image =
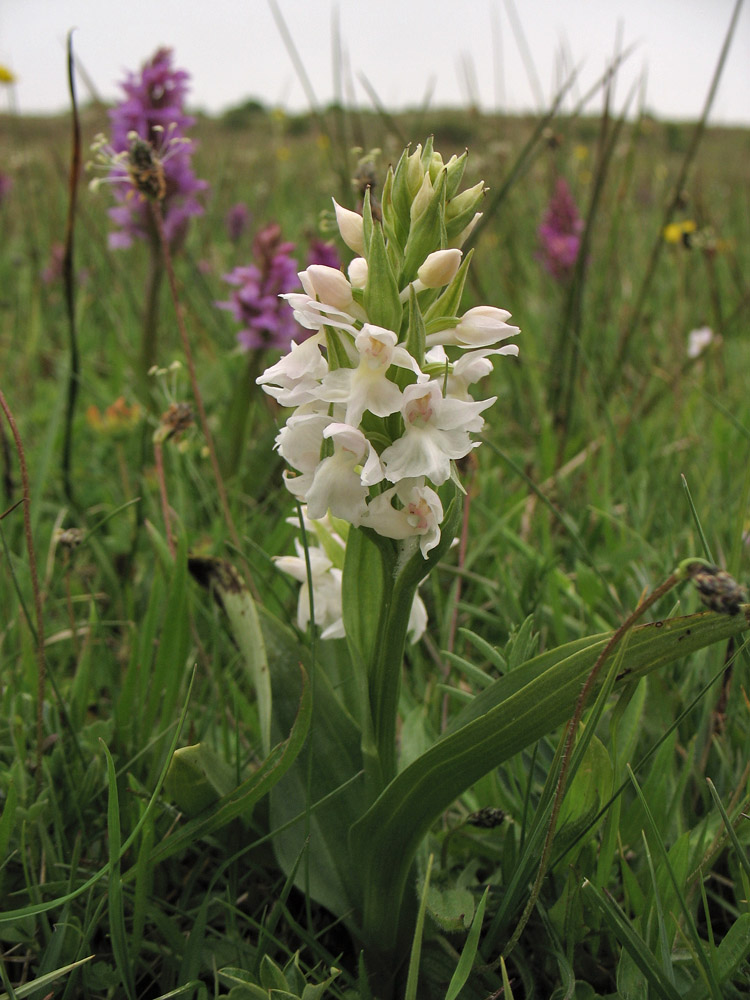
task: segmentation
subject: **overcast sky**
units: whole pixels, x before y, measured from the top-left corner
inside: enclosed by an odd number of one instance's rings
[[[371,103],[361,77],[365,77],[384,105],[392,109],[420,105],[429,93],[432,106],[463,105],[475,100],[483,110],[539,110],[574,64],[582,67],[572,99],[585,92],[601,74],[621,37],[623,47],[637,46],[620,73],[615,98],[618,108],[633,85],[646,78],[646,106],[660,118],[695,119],[700,115],[735,3],[730,0],[462,0],[275,0],[321,105],[336,97],[334,25],[338,24],[346,91],[362,106]],[[214,113],[252,97],[299,111],[307,107],[306,95],[267,0],[0,0],[0,61],[19,78],[9,98],[0,91],[0,102],[11,100],[21,113],[50,112],[67,109],[65,36],[73,26],[76,57],[100,97],[114,99],[125,70],[137,69],[161,44],[174,48],[176,65],[191,72],[190,106]],[[750,125],[750,10],[744,5],[710,121]],[[87,98],[87,86],[79,79],[79,100]],[[601,98],[588,105],[596,113]],[[521,57],[526,44],[531,58]]]

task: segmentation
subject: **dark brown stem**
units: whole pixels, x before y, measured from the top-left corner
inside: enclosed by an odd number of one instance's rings
[[[74,503],[71,472],[73,445],[73,423],[76,403],[80,386],[80,353],[78,344],[75,307],[74,240],[76,213],[81,163],[81,131],[75,89],[72,32],[68,33],[68,77],[72,111],[72,141],[71,160],[68,187],[68,212],[66,226],[65,246],[62,264],[70,353],[70,366],[63,431],[62,460],[62,476],[64,493],[70,503]]]
[[[22,441],[14,418],[2,390],[0,390],[0,405],[8,422],[15,442],[22,479],[24,528],[36,617],[36,640],[38,669],[37,688],[36,745],[36,783],[38,788],[41,782],[42,773],[43,723],[43,711],[46,682],[46,662],[44,648],[44,634],[43,611],[31,525],[30,508],[30,493],[28,471]]]

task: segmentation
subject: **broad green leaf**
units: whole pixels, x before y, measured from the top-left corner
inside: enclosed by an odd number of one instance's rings
[[[485,773],[570,719],[582,686],[609,638],[605,636],[581,640],[543,654],[516,669],[476,696],[483,710],[478,716],[473,705],[460,714],[466,724],[446,736],[396,777],[351,831],[352,862],[360,871],[365,892],[364,929],[376,946],[390,953],[396,944],[396,929],[388,914],[399,911],[408,872],[418,845],[439,814]],[[630,631],[618,680],[632,679],[714,643],[748,630],[745,614],[733,616],[705,613],[643,625]]]
[[[348,645],[352,651],[354,661],[353,668],[367,671],[372,651],[377,644],[381,626],[381,611],[386,594],[384,559],[390,570],[395,560],[395,551],[388,559],[388,551],[374,541],[370,533],[353,527],[348,534],[342,586],[343,617]]]
[[[273,838],[274,851],[282,869],[288,875],[302,856],[294,883],[351,925],[360,908],[359,873],[350,865],[347,849],[347,835],[351,826],[366,808],[361,780],[353,780],[362,770],[361,734],[357,723],[346,709],[320,664],[311,665],[308,651],[294,633],[261,608],[261,618],[269,661],[272,665],[274,738],[289,729],[300,695],[300,662],[312,672],[310,687],[314,692],[309,739],[306,750],[272,792],[270,814],[272,831],[301,816],[299,821]],[[309,805],[322,799],[348,782],[349,786],[339,795],[306,815]],[[325,644],[321,644],[320,655],[325,655]]]

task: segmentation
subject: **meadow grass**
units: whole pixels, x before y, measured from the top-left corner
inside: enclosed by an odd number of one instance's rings
[[[47,679],[41,703],[34,596],[24,532],[19,467],[7,422],[3,425],[0,575],[0,934],[6,996],[121,997],[371,996],[371,988],[346,915],[331,913],[304,890],[304,861],[280,862],[279,810],[266,793],[302,743],[306,698],[327,697],[321,688],[291,700],[289,726],[264,747],[263,707],[247,648],[202,580],[216,555],[232,561],[262,607],[295,630],[295,590],[271,560],[292,550],[291,504],[272,445],[281,416],[251,383],[247,434],[239,468],[227,481],[234,540],[199,426],[164,444],[160,477],[152,440],[161,412],[192,397],[181,343],[166,285],[161,290],[158,364],[166,371],[145,391],[137,371],[148,253],[107,249],[106,200],[81,190],[74,267],[80,378],[66,497],[61,456],[70,356],[65,293],[53,252],[65,235],[70,124],[62,120],[6,118],[0,130],[0,159],[16,180],[1,218],[0,387],[17,422],[30,473],[29,514],[39,576]],[[251,232],[274,219],[303,255],[310,235],[334,235],[330,196],[354,208],[355,143],[372,154],[376,178],[399,156],[402,144],[432,135],[444,158],[469,146],[468,182],[483,179],[491,191],[464,307],[482,302],[509,308],[521,330],[521,357],[499,363],[486,388],[499,398],[487,420],[484,446],[464,460],[466,543],[445,556],[422,589],[431,621],[424,641],[408,650],[399,702],[400,770],[465,720],[470,700],[542,653],[613,629],[687,556],[703,556],[744,578],[750,469],[750,403],[744,384],[750,282],[747,130],[708,129],[681,192],[674,192],[695,125],[555,116],[549,122],[452,112],[383,116],[327,111],[322,121],[247,108],[196,124],[196,173],[212,183],[204,216],[194,222],[174,265],[211,431],[224,460],[233,395],[249,371],[230,317],[213,304],[227,295],[221,276],[249,259]],[[418,848],[403,907],[411,919],[411,958],[390,988],[399,996],[517,997],[741,997],[750,987],[749,675],[740,626],[730,636],[593,700],[536,903],[514,949],[507,951],[538,870],[558,772],[562,727],[547,733],[488,771],[448,807]],[[586,220],[584,257],[571,283],[559,285],[539,266],[536,228],[559,175],[565,176]],[[166,775],[175,748],[199,743],[209,750],[231,796],[186,816]],[[247,202],[254,226],[236,245],[225,234],[223,216],[236,201]],[[650,611],[656,620],[700,609],[695,593],[683,587]],[[715,339],[698,358],[687,356],[688,332],[707,324]],[[103,108],[83,112],[84,147],[107,125]],[[95,419],[121,396],[133,410],[104,427]],[[695,223],[686,239],[665,243],[664,221]],[[278,674],[293,678],[298,664],[279,638]],[[473,824],[478,809],[492,809],[493,828]],[[297,660],[309,664],[301,635]]]

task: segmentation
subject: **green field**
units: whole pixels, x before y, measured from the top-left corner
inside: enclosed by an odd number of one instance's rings
[[[14,184],[0,204],[0,388],[7,406],[0,432],[0,997],[127,998],[490,998],[741,998],[750,992],[750,661],[744,645],[749,613],[705,612],[694,587],[682,582],[644,613],[643,623],[703,614],[657,628],[629,630],[600,671],[569,750],[565,728],[601,648],[585,639],[613,632],[688,557],[708,559],[742,581],[747,578],[750,430],[750,131],[612,117],[505,118],[454,110],[391,115],[337,110],[294,118],[249,105],[195,124],[194,172],[211,186],[174,260],[180,302],[221,478],[216,477],[158,247],[108,248],[108,191],[78,183],[70,296],[61,267],[70,194],[71,124],[67,119],[0,118],[0,166]],[[479,390],[498,399],[484,414],[483,445],[456,463],[466,493],[453,522],[458,545],[443,548],[420,591],[430,617],[426,633],[387,674],[393,689],[394,760],[369,769],[375,750],[358,716],[357,659],[344,639],[322,640],[297,628],[297,586],[272,560],[294,552],[296,508],[272,444],[287,415],[254,382],[279,354],[240,351],[223,274],[250,262],[253,234],[275,220],[303,269],[310,239],[333,240],[346,263],[354,256],[338,238],[331,199],[357,210],[363,162],[381,195],[388,167],[431,134],[444,160],[469,148],[463,188],[483,180],[487,189],[460,312],[483,303],[508,309],[520,329],[518,358],[498,358]],[[537,230],[558,177],[565,177],[585,221],[579,267],[558,282],[540,265]],[[362,532],[360,537],[346,627],[356,620],[361,653],[379,639],[367,601],[386,600],[368,576],[376,548]],[[194,419],[183,433],[153,441],[163,415],[175,403],[190,403]],[[236,202],[246,203],[252,222],[238,241],[229,240],[223,219]],[[82,156],[108,122],[105,108],[82,112]],[[702,326],[712,330],[711,344],[691,358],[687,336]],[[163,780],[175,749],[197,744],[199,751]],[[567,793],[548,837],[562,756]],[[28,466],[28,505],[25,494],[11,412]],[[145,331],[161,375],[145,375]]]

